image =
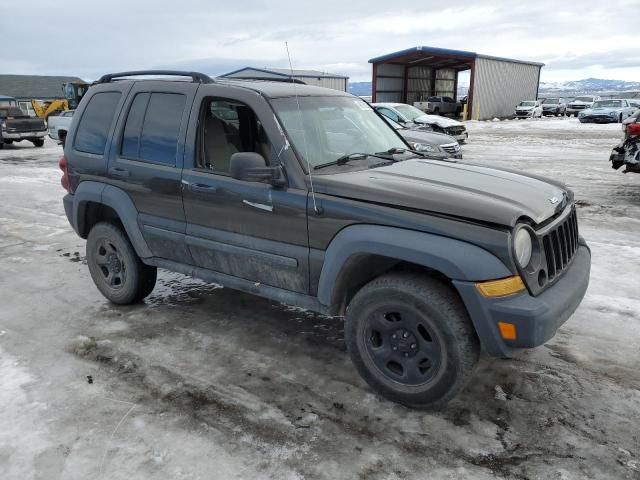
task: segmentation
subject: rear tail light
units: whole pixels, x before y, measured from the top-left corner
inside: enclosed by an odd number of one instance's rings
[[[61,184],[64,189],[68,192],[71,193],[68,174],[68,163],[65,155],[60,159],[59,163],[59,167],[63,174],[61,178]]]
[[[626,126],[627,134],[629,136],[640,136],[640,123],[631,123]]]

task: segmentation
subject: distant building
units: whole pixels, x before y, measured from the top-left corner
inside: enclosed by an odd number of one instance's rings
[[[82,82],[81,78],[66,76],[47,76],[25,75],[6,75],[2,74],[0,77],[0,96],[14,97],[19,107],[30,115],[35,116],[31,103],[31,99],[36,99],[42,101],[49,101],[64,98],[63,91],[63,83],[70,82]]]
[[[349,77],[313,70],[293,70],[282,68],[264,68],[246,67],[241,69],[221,75],[220,77],[227,78],[237,78],[260,79],[268,80],[269,79],[284,79],[291,78],[302,81],[307,84],[344,91],[347,91]]]
[[[372,92],[373,102],[396,102],[412,104],[418,101],[425,101],[432,96],[444,96],[456,98],[458,91],[458,73],[470,69],[470,83],[467,96],[468,118],[475,119],[487,119],[510,116],[514,108],[521,100],[537,100],[541,63],[488,56],[472,52],[424,46],[419,46],[384,55],[368,60],[372,65]]]
[[[15,98],[3,95],[0,95],[0,107],[13,106],[17,105],[16,104]]]

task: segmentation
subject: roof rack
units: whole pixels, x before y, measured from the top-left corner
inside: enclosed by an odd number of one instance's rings
[[[174,76],[191,77],[194,83],[215,83],[213,79],[207,75],[202,73],[196,72],[169,70],[142,70],[138,71],[130,71],[103,75],[96,83],[109,83],[118,78],[137,76]]]
[[[230,80],[228,81],[237,80],[250,80],[263,81],[285,83],[292,83],[306,85],[306,82],[301,80],[289,77],[285,78],[258,77],[250,76],[242,77],[244,76],[234,76],[232,77],[221,77],[220,80]]]

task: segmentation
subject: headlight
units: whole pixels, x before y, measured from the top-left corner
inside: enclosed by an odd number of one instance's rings
[[[423,143],[412,143],[414,150],[422,152],[434,152],[435,150],[432,145]]]
[[[532,240],[529,231],[523,227],[519,227],[514,235],[513,240],[514,253],[518,264],[521,268],[527,267],[532,258]]]
[[[616,116],[616,112],[610,112],[609,115],[612,116]]]

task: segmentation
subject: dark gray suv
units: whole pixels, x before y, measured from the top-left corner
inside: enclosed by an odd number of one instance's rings
[[[125,305],[140,301],[154,289],[157,266],[324,314],[345,317],[345,342],[358,373],[381,395],[411,407],[443,407],[469,380],[482,348],[490,355],[508,357],[517,349],[538,346],[550,339],[578,306],[588,286],[591,253],[579,233],[573,194],[559,182],[511,171],[493,169],[417,152],[364,101],[343,92],[298,84],[250,80],[213,80],[199,73],[155,71],[106,75],[88,90],[74,115],[61,162],[64,205],[70,224],[86,242],[88,269],[98,289],[112,302]],[[144,75],[167,75],[183,81],[163,79],[139,80]]]

